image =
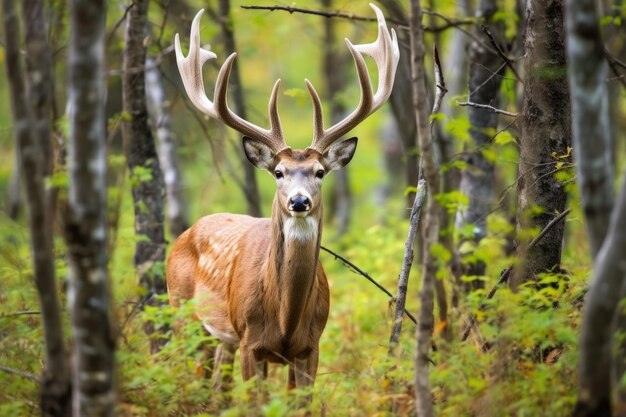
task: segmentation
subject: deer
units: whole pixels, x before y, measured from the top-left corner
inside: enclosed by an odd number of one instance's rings
[[[222,213],[204,216],[176,239],[167,258],[166,279],[170,303],[175,308],[184,300],[194,300],[194,316],[206,331],[220,340],[225,350],[233,353],[239,349],[242,379],[248,380],[256,376],[261,380],[267,377],[267,363],[288,364],[288,388],[312,386],[315,381],[319,358],[319,341],[329,316],[330,298],[328,281],[319,259],[322,231],[323,208],[321,190],[323,179],[332,171],[343,168],[353,159],[358,138],[340,139],[383,105],[391,94],[399,58],[398,42],[394,29],[388,30],[382,11],[370,3],[378,18],[378,37],[373,43],[354,45],[346,38],[345,43],[354,60],[360,89],[360,101],[352,112],[333,126],[325,128],[321,101],[313,85],[305,79],[313,109],[313,137],[311,145],[302,151],[293,149],[286,145],[277,108],[277,101],[280,79],[273,85],[268,108],[270,129],[262,128],[236,115],[227,104],[228,79],[237,53],[232,53],[223,63],[217,75],[213,101],[208,98],[204,86],[202,67],[207,60],[217,58],[216,54],[200,46],[200,21],[204,10],[200,10],[192,21],[188,57],[182,53],[179,36],[175,34],[175,51],[178,68],[189,100],[199,111],[243,135],[242,146],[247,160],[256,167],[267,171],[275,178],[276,188],[270,218],[256,218],[239,214]],[[378,85],[374,94],[364,56],[373,58],[378,70]]]

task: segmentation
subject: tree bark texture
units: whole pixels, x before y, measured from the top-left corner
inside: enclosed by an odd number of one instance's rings
[[[346,80],[345,62],[337,52],[338,45],[334,31],[335,19],[324,19],[324,35],[321,47],[323,52],[323,72],[326,83],[326,99],[329,104],[331,124],[335,124],[344,118],[348,114],[345,107],[335,94],[345,90]],[[333,174],[334,181],[329,214],[334,220],[339,235],[345,234],[348,230],[350,223],[352,203],[352,196],[349,181],[349,165]],[[332,6],[332,0],[322,0],[322,9],[329,10]]]
[[[53,159],[52,155],[51,122],[52,113],[51,113],[53,93],[52,84],[52,63],[51,50],[47,38],[47,25],[44,19],[44,0],[23,0],[26,44],[26,71],[28,79],[28,93],[33,111],[33,133],[40,138],[46,138],[46,140],[40,140],[40,150],[43,154],[41,170],[44,177],[52,174]]]
[[[244,171],[243,189],[247,207],[247,213],[254,217],[262,217],[262,212],[260,202],[260,196],[257,183],[255,167],[248,161],[243,152],[239,153],[242,167]],[[224,56],[228,56],[237,50],[230,14],[230,0],[219,0],[219,16],[218,18],[221,29],[226,55]],[[246,120],[246,112],[244,94],[237,62],[236,61],[230,73],[229,84],[235,113]]]
[[[614,210],[612,185],[614,177],[607,88],[606,83],[608,70],[604,55],[596,1],[590,0],[567,0],[567,45],[569,78],[572,103],[574,149],[578,181],[591,254],[595,261],[595,269],[585,302],[581,332],[578,400],[574,412],[574,416],[611,416],[612,375],[619,382],[625,368],[623,342],[614,349],[612,345],[614,328],[611,324],[614,317],[623,332],[624,318],[618,307],[619,302],[624,296],[623,292],[626,269],[623,261],[626,257],[626,178],[625,177],[619,202]],[[617,398],[616,410],[618,415],[624,415],[626,404],[623,400],[623,388]],[[614,363],[611,358],[615,350],[617,354]]]
[[[409,229],[407,238],[405,242],[405,247],[402,268],[398,280],[398,288],[395,303],[394,320],[390,336],[388,353],[388,357],[395,357],[398,343],[399,343],[403,320],[405,312],[406,299],[408,288],[408,282],[414,256],[414,250],[422,208],[427,192],[425,180],[420,180],[417,186],[416,196],[413,204],[409,221]]]
[[[418,181],[418,147],[416,143],[417,128],[413,106],[412,90],[406,87],[412,84],[411,63],[411,52],[402,46],[409,45],[410,39],[406,31],[398,31],[397,35],[399,43],[402,49],[396,73],[394,86],[389,100],[394,118],[396,119],[404,147],[404,155],[406,159],[405,186],[414,186]],[[400,2],[393,0],[380,0],[387,15],[405,22],[407,16]],[[416,193],[407,193],[407,206],[412,205]]]
[[[161,267],[165,259],[165,248],[163,224],[163,193],[164,185],[154,138],[150,128],[146,102],[145,79],[145,72],[138,69],[144,68],[146,57],[146,48],[144,41],[146,34],[148,0],[137,0],[130,9],[127,18],[123,70],[123,108],[131,120],[124,123],[123,130],[124,144],[127,162],[130,172],[135,215],[135,233],[138,238],[134,260],[136,270],[141,285],[146,291],[146,299],[150,303],[154,295],[166,293],[165,281]],[[150,333],[151,329],[145,329]]]
[[[156,140],[160,166],[162,170],[166,193],[167,207],[167,215],[171,237],[176,237],[183,233],[189,226],[186,203],[183,196],[182,174],[178,165],[175,139],[172,129],[170,116],[160,71],[154,59],[146,59],[145,84],[148,114]]]
[[[467,86],[467,81],[468,50],[470,46],[470,38],[466,34],[459,30],[453,30],[449,45],[448,53],[445,59],[446,82],[450,99],[443,102],[441,111],[449,117],[454,117],[459,111],[459,106],[453,104],[457,96],[463,94]],[[455,3],[456,15],[460,17],[465,16],[470,16],[472,11],[471,0],[457,0]]]
[[[566,70],[564,18],[564,0],[529,0],[527,4],[527,23],[525,41],[525,71],[523,113],[521,120],[522,130],[519,165],[517,230],[520,235],[534,228],[541,230],[566,207],[567,197],[563,184],[554,177],[556,162],[570,162],[566,156],[571,143],[570,112]],[[510,284],[512,288],[517,288],[521,283],[540,272],[558,270],[560,265],[564,223],[558,223],[533,249],[527,250],[529,239],[518,238],[517,254],[523,261],[516,269]]]
[[[471,149],[465,149],[465,160],[467,167],[461,172],[460,191],[470,199],[467,208],[457,211],[456,229],[464,229],[469,225],[472,229],[472,237],[464,236],[461,243],[466,239],[470,240],[476,245],[487,235],[486,218],[492,207],[494,197],[495,175],[495,163],[486,157],[483,151],[492,141],[498,126],[498,115],[485,109],[469,106],[468,113],[470,124]],[[474,31],[475,36],[483,41],[482,45],[475,40],[469,45],[469,101],[480,104],[486,104],[498,108],[500,101],[499,97],[501,83],[506,69],[501,58],[493,50],[485,48],[489,41],[487,36],[479,26]],[[491,33],[495,41],[502,46],[504,42],[503,24],[493,22],[493,16],[498,10],[497,2],[493,0],[481,0],[477,12],[477,16]],[[463,262],[463,274],[470,276],[485,275],[485,264],[481,262]],[[482,287],[483,280],[474,280],[467,286],[469,290]]]
[[[579,393],[574,415],[578,417],[598,417],[611,416],[611,372],[615,366],[611,359],[612,353],[613,331],[611,324],[624,294],[624,285],[626,274],[626,206],[626,175],[623,176],[621,193],[612,212],[606,238],[596,258],[595,268],[584,306],[580,346]],[[623,405],[617,410],[622,414],[624,410]],[[623,362],[618,368],[624,369]]]
[[[44,150],[51,141],[50,130],[51,115],[49,101],[41,96],[49,94],[46,86],[36,82],[49,76],[50,67],[43,67],[50,53],[45,30],[33,31],[31,26],[38,25],[45,27],[42,1],[24,1],[24,16],[33,20],[27,30],[27,75],[31,79],[27,89],[22,66],[19,47],[20,33],[16,8],[14,0],[3,0],[3,5],[7,77],[9,81],[15,138],[22,166],[23,177],[28,204],[28,217],[35,284],[38,292],[44,336],[45,357],[40,386],[40,406],[42,416],[70,416],[71,402],[70,378],[63,333],[60,304],[56,285],[54,259],[48,204],[44,183],[44,178],[51,154]]]
[[[19,217],[22,210],[22,198],[21,179],[22,175],[21,164],[21,159],[19,153],[19,145],[14,150],[14,165],[13,165],[6,198],[6,210],[9,216],[13,220],[17,220]]]
[[[576,165],[577,180],[581,195],[581,203],[585,217],[586,227],[592,259],[596,257],[606,235],[614,198],[613,193],[614,171],[612,153],[612,141],[607,82],[608,71],[598,22],[599,18],[595,1],[591,0],[567,1],[567,27],[568,31],[567,44],[568,70],[572,110],[573,146]]]
[[[411,72],[413,99],[413,109],[416,122],[422,168],[430,196],[428,200],[424,224],[422,286],[420,293],[420,306],[416,338],[415,374],[416,404],[417,415],[421,417],[433,417],[432,395],[430,385],[429,357],[434,326],[434,291],[437,267],[436,260],[430,250],[431,246],[437,242],[439,237],[439,213],[437,204],[434,197],[439,193],[439,173],[434,150],[432,134],[429,119],[430,113],[424,66],[425,49],[424,44],[424,34],[422,26],[422,12],[420,0],[411,0],[410,27],[411,62]]]
[[[104,59],[104,43],[106,8],[104,0],[72,0],[71,5],[71,35],[69,47],[69,107],[68,169],[70,178],[69,185],[68,216],[65,230],[69,265],[69,307],[72,321],[73,349],[72,356],[73,416],[112,416],[115,404],[114,377],[114,337],[109,314],[111,301],[107,265],[106,188],[106,157]]]

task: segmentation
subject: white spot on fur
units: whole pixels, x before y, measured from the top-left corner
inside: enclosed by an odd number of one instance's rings
[[[236,345],[239,344],[239,337],[235,333],[220,331],[213,327],[209,323],[203,322],[204,328],[212,335],[216,337],[222,341],[227,343]]]
[[[200,267],[206,271],[209,272],[212,268],[212,264],[214,260],[213,257],[210,256],[203,253],[204,254],[201,254],[198,262]]]
[[[317,240],[318,230],[318,224],[315,218],[309,216],[305,217],[289,217],[285,219],[283,229],[286,241],[292,240],[301,241],[303,242]]]

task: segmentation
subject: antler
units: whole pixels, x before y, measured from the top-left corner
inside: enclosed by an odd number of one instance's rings
[[[323,153],[336,141],[360,123],[384,104],[391,94],[399,58],[399,49],[396,34],[393,28],[389,33],[383,13],[374,4],[370,3],[370,7],[376,12],[378,23],[378,36],[375,42],[369,44],[353,45],[346,37],[345,42],[354,59],[361,91],[360,101],[356,109],[344,119],[328,129],[324,129],[321,101],[315,89],[309,81],[305,81],[313,102],[314,114],[314,134],[311,148]],[[377,91],[373,95],[369,73],[363,58],[363,54],[370,56],[376,63],[378,71],[378,84]]]
[[[216,54],[211,51],[200,47],[200,36],[199,23],[205,9],[201,9],[193,19],[190,36],[189,56],[185,57],[181,49],[178,32],[175,36],[175,47],[177,63],[185,89],[192,103],[202,112],[215,119],[222,121],[227,125],[245,135],[258,139],[267,145],[276,153],[288,147],[284,140],[276,103],[277,95],[280,84],[280,79],[276,81],[271,94],[268,109],[270,124],[269,130],[260,127],[245,120],[229,109],[227,102],[227,93],[228,81],[236,53],[231,54],[226,60],[219,71],[216,82],[213,103],[209,100],[206,94],[203,82],[202,67],[207,60],[217,58]]]

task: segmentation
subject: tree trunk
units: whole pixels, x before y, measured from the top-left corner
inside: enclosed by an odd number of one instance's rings
[[[147,58],[145,75],[147,106],[148,114],[157,143],[157,149],[160,165],[163,171],[163,177],[166,191],[167,213],[170,233],[173,238],[183,233],[189,226],[186,203],[183,197],[182,175],[177,160],[176,146],[174,140],[169,111],[165,103],[166,97],[159,69],[155,60]]]
[[[262,212],[260,202],[260,196],[257,183],[255,167],[250,164],[243,152],[239,153],[242,167],[244,171],[243,188],[247,206],[247,213],[254,217],[262,217]],[[225,51],[227,56],[237,51],[230,13],[230,0],[219,0],[219,16],[218,20],[221,28]],[[229,84],[229,88],[231,92],[233,101],[234,112],[242,118],[247,120],[244,96],[237,63],[236,61],[230,73]]]
[[[465,230],[470,226],[472,231],[472,236],[462,235],[460,246],[469,240],[476,246],[487,234],[486,219],[493,205],[495,178],[495,163],[486,157],[483,151],[492,141],[498,126],[498,115],[485,109],[469,106],[468,113],[470,124],[471,149],[465,149],[467,167],[461,172],[460,191],[470,199],[466,209],[457,211],[456,229]],[[486,104],[498,108],[500,103],[499,96],[501,83],[505,70],[502,60],[497,53],[484,47],[489,43],[488,37],[481,28],[477,27],[474,32],[475,36],[483,41],[484,45],[474,40],[469,47],[469,101],[480,104]],[[503,24],[494,23],[492,19],[498,10],[496,0],[481,0],[477,12],[477,16],[492,35],[494,39],[501,47],[504,43]],[[464,276],[480,276],[485,274],[485,263],[467,261],[462,263]],[[466,284],[466,290],[483,288],[483,280],[475,280]]]
[[[595,258],[605,238],[613,204],[613,194],[614,172],[612,154],[612,139],[607,87],[608,69],[604,54],[595,1],[581,0],[576,2],[568,2],[568,67],[572,105],[573,146],[576,165],[577,180],[581,195],[581,203],[585,217],[586,227],[592,258]]]
[[[523,236],[533,229],[541,230],[557,215],[565,209],[567,197],[564,185],[554,177],[556,162],[569,162],[568,151],[571,145],[569,96],[566,73],[564,18],[564,0],[529,0],[527,4],[527,25],[525,43],[525,72],[523,114],[521,118],[522,132],[520,143],[520,154],[518,188],[518,207],[517,222],[518,242],[517,255],[522,262],[516,269],[510,282],[511,288],[515,289],[523,282],[541,272],[558,270],[560,265],[564,223],[559,221],[532,249],[526,250],[530,240]]]
[[[611,373],[615,367],[611,360],[612,352],[613,330],[610,324],[618,311],[618,306],[624,295],[624,285],[626,274],[626,263],[622,260],[626,259],[626,175],[623,176],[621,193],[611,216],[607,235],[597,257],[589,291],[586,296],[583,315],[580,350],[579,390],[578,399],[573,415],[577,417],[611,417]],[[626,404],[619,402],[618,412],[622,415]],[[624,363],[619,363],[619,369],[624,370]]]
[[[467,78],[468,50],[470,46],[470,39],[462,30],[453,30],[450,42],[448,45],[448,53],[445,58],[445,75],[448,92],[450,99],[444,101],[441,111],[449,117],[453,117],[458,113],[460,109],[458,105],[453,104],[457,96],[463,94],[467,87]],[[456,15],[460,17],[470,16],[472,12],[471,0],[459,0],[455,2]]]
[[[434,197],[438,194],[440,178],[434,150],[432,134],[429,122],[430,110],[428,106],[428,97],[424,67],[425,50],[424,45],[424,34],[422,26],[422,10],[419,0],[411,0],[410,31],[411,59],[411,71],[413,102],[412,108],[416,122],[422,166],[430,197],[427,202],[426,214],[423,225],[424,244],[422,248],[423,252],[422,287],[420,293],[420,307],[416,338],[417,343],[415,361],[415,382],[417,415],[421,417],[433,417],[432,393],[430,387],[429,356],[434,325],[434,290],[437,268],[436,261],[430,249],[439,239],[439,213],[438,206]]]
[[[406,87],[412,84],[411,75],[411,51],[402,45],[409,45],[410,41],[407,31],[398,31],[397,35],[401,49],[400,58],[397,69],[394,86],[389,100],[394,118],[396,119],[404,147],[404,155],[406,159],[405,186],[415,186],[418,181],[418,151],[416,141],[417,128],[413,106],[412,90]],[[385,10],[387,15],[401,21],[407,21],[406,14],[400,2],[393,0],[380,0]],[[408,193],[406,199],[407,206],[411,206],[415,198],[415,193]],[[408,217],[410,213],[407,209],[406,216]]]
[[[137,239],[134,261],[140,284],[146,291],[145,300],[150,304],[155,304],[154,295],[166,294],[166,286],[162,268],[165,258],[165,248],[163,224],[163,192],[164,186],[154,139],[149,125],[146,101],[144,68],[146,59],[146,46],[144,42],[146,35],[148,0],[136,0],[130,10],[127,17],[123,70],[123,108],[131,120],[124,123],[123,130],[124,144],[127,162],[130,173],[135,215],[135,232]],[[151,338],[151,350],[153,354],[159,347],[161,341]],[[154,330],[151,324],[147,323],[145,329],[150,336]]]
[[[109,315],[111,303],[107,265],[106,206],[106,155],[104,63],[104,42],[106,9],[104,0],[73,0],[71,4],[71,36],[69,46],[69,101],[68,105],[69,133],[68,149],[69,155],[69,193],[67,222],[65,230],[67,244],[69,271],[69,307],[72,319],[73,349],[72,355],[73,395],[73,416],[113,416],[115,402],[114,379],[114,338]]]
[[[337,123],[347,115],[346,108],[335,94],[344,91],[346,86],[345,61],[337,52],[337,44],[334,29],[335,19],[324,19],[324,38],[321,46],[323,53],[323,72],[326,83],[326,100],[329,104],[331,125]],[[328,215],[334,219],[338,234],[343,236],[348,230],[350,222],[352,203],[352,196],[349,184],[349,167],[333,172],[333,188]],[[332,6],[332,0],[322,0],[322,9],[329,10]]]
[[[71,400],[70,378],[61,320],[61,310],[56,285],[54,259],[49,213],[44,183],[45,169],[49,164],[50,153],[46,153],[46,143],[50,144],[50,103],[44,96],[50,95],[49,84],[43,80],[49,80],[51,68],[44,65],[50,56],[43,17],[43,3],[39,1],[24,1],[24,16],[31,19],[27,34],[27,75],[31,78],[28,90],[26,89],[19,48],[19,24],[14,0],[3,0],[6,61],[13,115],[14,132],[21,162],[28,205],[28,215],[35,282],[39,297],[45,346],[45,359],[40,388],[40,407],[43,416],[69,416]],[[39,24],[43,30],[33,30]]]
[[[22,173],[21,164],[22,164],[19,152],[19,146],[16,146],[14,150],[14,164],[12,168],[6,200],[6,210],[9,216],[13,220],[17,220],[19,217],[22,210],[22,196],[21,181]]]
[[[568,67],[572,105],[573,137],[577,176],[591,253],[594,260],[595,269],[584,307],[580,348],[579,391],[574,416],[611,416],[611,373],[619,382],[624,370],[624,347],[622,342],[616,346],[617,361],[612,364],[613,317],[622,328],[625,318],[619,314],[618,303],[624,296],[622,292],[626,271],[620,263],[626,256],[626,176],[618,205],[613,210],[613,188],[614,177],[607,87],[606,82],[608,70],[604,55],[596,3],[592,0],[567,1],[567,39]],[[622,413],[626,407],[622,388],[618,397],[618,412]]]

